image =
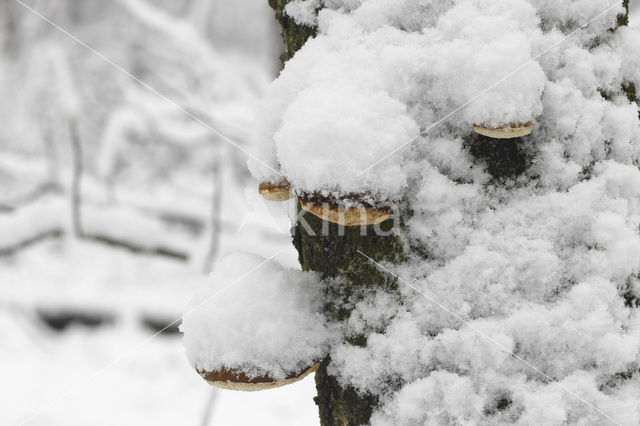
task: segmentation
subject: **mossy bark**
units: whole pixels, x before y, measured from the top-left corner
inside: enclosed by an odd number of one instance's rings
[[[639,100],[637,91],[634,82],[626,82],[622,88],[623,91],[626,95],[630,102],[638,102]],[[623,0],[623,4],[625,11],[624,13],[618,16],[618,26],[627,26],[629,23],[629,0]],[[640,110],[639,112],[639,119],[640,117]]]
[[[523,173],[531,164],[531,160],[532,144],[527,143],[531,140],[530,136],[514,139],[494,139],[474,133],[473,133],[463,141],[465,146],[476,161],[482,163],[493,178],[497,180],[516,177]]]
[[[395,223],[391,219],[377,227],[383,235],[371,226],[365,228],[355,227],[343,227],[325,221],[311,214],[301,212],[301,218],[292,229],[294,244],[299,254],[300,264],[304,270],[319,272],[330,284],[325,289],[325,313],[331,321],[343,321],[348,320],[352,303],[372,289],[394,292],[398,286],[395,279],[377,269],[361,252],[379,262],[396,262],[403,257],[402,246],[397,235],[389,232]],[[317,396],[315,400],[319,408],[320,419],[322,426],[344,426],[367,424],[377,403],[375,396],[359,394],[355,388],[341,385],[336,377],[331,375],[328,368],[331,361],[327,357],[316,373]],[[283,64],[294,56],[295,52],[301,48],[309,38],[316,35],[316,28],[298,24],[284,13],[284,7],[292,0],[269,0],[270,6],[274,9],[276,18],[281,25],[285,51],[281,57]],[[365,345],[367,336],[361,335],[349,339],[348,344]]]
[[[625,10],[626,11],[622,14],[618,16],[618,26],[624,26],[628,25],[629,21],[629,0],[623,0],[623,6]]]
[[[332,321],[345,321],[349,318],[351,305],[373,289],[391,292],[396,292],[397,282],[395,278],[377,269],[361,252],[378,262],[399,262],[403,256],[402,246],[396,234],[386,235],[395,224],[391,219],[383,223],[379,228],[384,235],[377,235],[373,226],[362,229],[358,227],[344,227],[326,222],[309,213],[304,213],[293,229],[294,243],[299,253],[300,262],[304,270],[318,271],[329,284],[325,287],[325,313]],[[377,401],[374,396],[359,394],[352,386],[342,386],[329,371],[330,359],[326,358],[316,373],[316,385],[318,395],[315,400],[319,408],[321,424],[325,426],[344,426],[367,424]],[[365,345],[367,336],[361,335],[349,339],[348,344],[357,345]]]
[[[284,42],[285,50],[280,58],[283,64],[294,56],[294,55],[306,42],[310,38],[315,36],[317,32],[315,27],[297,24],[294,19],[285,14],[284,10],[287,4],[294,0],[268,0],[270,6],[275,10],[275,17],[282,29],[282,37]]]

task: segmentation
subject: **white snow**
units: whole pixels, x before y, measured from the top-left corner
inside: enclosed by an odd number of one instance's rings
[[[180,340],[174,337],[158,337],[136,350],[131,350],[151,336],[151,332],[119,325],[108,326],[100,329],[73,328],[62,334],[55,334],[41,327],[36,327],[26,312],[3,309],[0,313],[0,335],[4,347],[0,354],[0,374],[5,382],[0,388],[0,396],[4,402],[0,415],[2,425],[17,425],[29,419],[27,424],[36,426],[57,425],[81,426],[88,423],[101,426],[147,424],[166,426],[202,424],[213,389],[200,378],[186,361]],[[209,423],[223,426],[253,424],[294,426],[318,423],[318,416],[314,402],[315,384],[312,375],[301,382],[267,392],[251,394],[220,390],[215,391]],[[105,370],[106,366],[119,359],[117,364]],[[186,287],[182,294],[186,296],[189,291]],[[121,359],[126,351],[128,356]]]
[[[184,317],[181,328],[187,355],[194,368],[203,371],[214,371],[224,368],[242,371],[251,376],[267,374],[277,380],[302,371],[324,357],[334,336],[332,329],[326,325],[326,320],[320,312],[321,295],[317,277],[312,273],[284,269],[271,261],[254,255],[238,253],[223,258],[216,266],[208,284],[198,291]]]
[[[62,191],[0,216],[0,251],[50,230],[68,230],[68,145],[64,115],[79,113],[85,159],[83,218],[86,230],[149,248],[168,246],[188,253],[192,264],[129,253],[66,237],[34,246],[0,260],[0,377],[12,385],[0,389],[0,400],[12,409],[0,411],[0,423],[14,424],[45,408],[33,424],[86,424],[88,416],[99,424],[198,424],[209,389],[193,369],[212,370],[223,367],[282,378],[330,355],[329,371],[343,383],[380,398],[371,422],[375,425],[454,424],[587,425],[640,423],[640,315],[624,298],[640,295],[640,129],[637,105],[619,89],[630,82],[640,87],[640,36],[638,26],[611,31],[622,5],[605,0],[294,0],[285,11],[301,24],[318,26],[318,34],[295,55],[268,90],[269,75],[251,60],[209,42],[203,1],[179,18],[151,1],[109,2],[110,23],[91,15],[91,25],[70,26],[99,49],[176,102],[180,108],[114,74],[110,64],[60,43],[33,15],[21,22],[26,47],[18,60],[1,56],[3,94],[0,169],[0,187],[10,200],[50,178]],[[245,146],[249,117],[266,89],[254,130],[249,167],[255,178],[275,182],[290,181],[297,191],[369,197],[406,203],[406,263],[386,266],[401,277],[398,295],[375,291],[356,303],[350,318],[340,328],[322,316],[322,285],[317,274],[299,271],[283,212],[243,195],[256,187],[240,169],[246,159],[185,115],[182,108]],[[318,421],[312,379],[290,387],[257,395],[220,393],[213,424],[308,424]],[[466,148],[475,123],[495,127],[532,120],[535,133],[521,143],[532,162],[520,178],[495,181]],[[139,320],[152,315],[163,321],[179,318],[192,291],[197,291],[182,325],[189,366],[176,339],[159,335],[91,383],[49,408],[47,404],[150,336]],[[231,254],[217,264],[211,277],[201,276],[199,261],[208,246],[211,164],[223,157],[220,253],[245,250],[257,254]],[[93,331],[76,326],[56,336],[36,325],[38,310],[114,315],[115,323]],[[167,224],[166,216],[180,216],[200,230],[196,231]],[[368,333],[364,347],[346,343],[343,339]],[[75,19],[50,6],[62,23]],[[59,168],[62,176],[44,176],[51,165]],[[36,54],[52,45],[51,60]],[[251,203],[259,212],[244,217]],[[40,44],[39,33],[55,44]],[[239,28],[259,28],[246,21]]]
[[[547,125],[543,112],[557,117],[556,111],[545,111],[544,89],[557,84],[569,91],[573,82],[583,84],[583,96],[600,98],[598,88],[609,88],[620,82],[621,55],[605,47],[591,54],[586,47],[590,40],[574,37],[564,40],[568,32],[562,23],[579,22],[585,9],[599,9],[603,2],[590,2],[579,14],[553,15],[559,20],[552,26],[542,11],[549,12],[545,5],[533,4],[525,0],[483,2],[466,0],[457,2],[422,5],[410,1],[393,3],[369,0],[358,7],[352,5],[323,9],[318,16],[319,35],[310,41],[288,64],[267,94],[258,119],[255,154],[284,175],[299,191],[327,191],[335,194],[358,193],[371,194],[383,199],[400,199],[407,185],[407,145],[428,145],[433,137],[444,134],[449,139],[468,134],[473,123],[494,127],[533,121],[538,127]],[[250,159],[250,168],[258,179],[283,180]],[[598,25],[610,25],[619,10],[611,7],[598,21]],[[310,17],[295,15],[306,3],[292,3],[289,12],[302,22],[308,22]],[[428,130],[423,138],[418,138],[421,129]],[[600,117],[584,117],[591,122]],[[401,147],[405,149],[386,158]]]
[[[637,104],[627,99],[622,85],[639,84],[640,32],[629,27],[610,32],[623,6],[603,0],[557,1],[534,0],[368,1],[296,1],[286,8],[299,24],[318,25],[319,33],[296,54],[267,93],[258,122],[256,142],[270,150],[273,161],[298,191],[322,191],[338,196],[353,193],[406,202],[411,213],[405,228],[409,262],[387,266],[400,276],[401,303],[375,292],[358,303],[346,325],[346,335],[370,334],[364,347],[343,343],[332,347],[330,371],[344,383],[380,397],[381,405],[373,416],[373,424],[603,424],[611,420],[628,426],[640,423],[637,376],[623,381],[617,374],[636,370],[640,362],[640,318],[622,296],[637,294],[637,276],[640,272],[640,124]],[[492,181],[482,164],[474,161],[463,143],[476,123],[492,126],[533,121],[534,135],[520,143],[532,161],[517,181]],[[422,129],[427,132],[407,144]]]

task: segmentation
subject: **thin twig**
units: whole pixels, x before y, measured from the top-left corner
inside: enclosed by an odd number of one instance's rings
[[[76,119],[72,117],[69,120],[69,127],[70,139],[72,151],[73,169],[71,191],[71,210],[73,231],[75,236],[80,238],[84,235],[82,226],[81,209],[82,198],[81,197],[81,184],[83,168],[82,163],[82,148],[78,128],[78,124]]]
[[[209,272],[214,261],[217,256],[219,251],[221,232],[221,222],[220,218],[222,197],[222,173],[221,169],[222,165],[219,159],[219,155],[215,155],[212,168],[213,178],[213,189],[211,209],[210,220],[210,242],[208,252],[203,265],[203,270],[206,274]]]
[[[213,388],[210,391],[209,396],[206,403],[201,423],[201,426],[209,426],[213,417],[214,410],[215,406],[215,403],[217,399],[218,393],[217,389]]]

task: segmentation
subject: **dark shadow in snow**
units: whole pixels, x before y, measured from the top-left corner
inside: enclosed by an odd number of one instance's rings
[[[114,318],[108,314],[98,313],[92,313],[77,311],[49,311],[40,309],[36,312],[38,319],[44,323],[49,328],[55,331],[62,332],[71,326],[81,326],[91,328],[93,328],[114,323]]]
[[[180,321],[171,320],[163,319],[152,317],[143,317],[141,321],[144,326],[149,329],[155,333],[159,333],[163,335],[177,335],[180,333],[179,329]]]

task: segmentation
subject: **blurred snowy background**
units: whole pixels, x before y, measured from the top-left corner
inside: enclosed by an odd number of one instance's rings
[[[187,364],[176,324],[199,281],[204,279],[215,257],[240,249],[269,257],[283,249],[277,260],[287,265],[297,265],[296,254],[290,243],[288,215],[282,207],[264,204],[246,169],[246,154],[210,129],[215,129],[241,148],[247,147],[251,124],[263,92],[279,70],[280,33],[266,0],[57,0],[0,0],[0,283],[0,425],[231,425],[254,424],[300,425],[317,423],[313,378],[280,390],[254,394],[213,391]]]

